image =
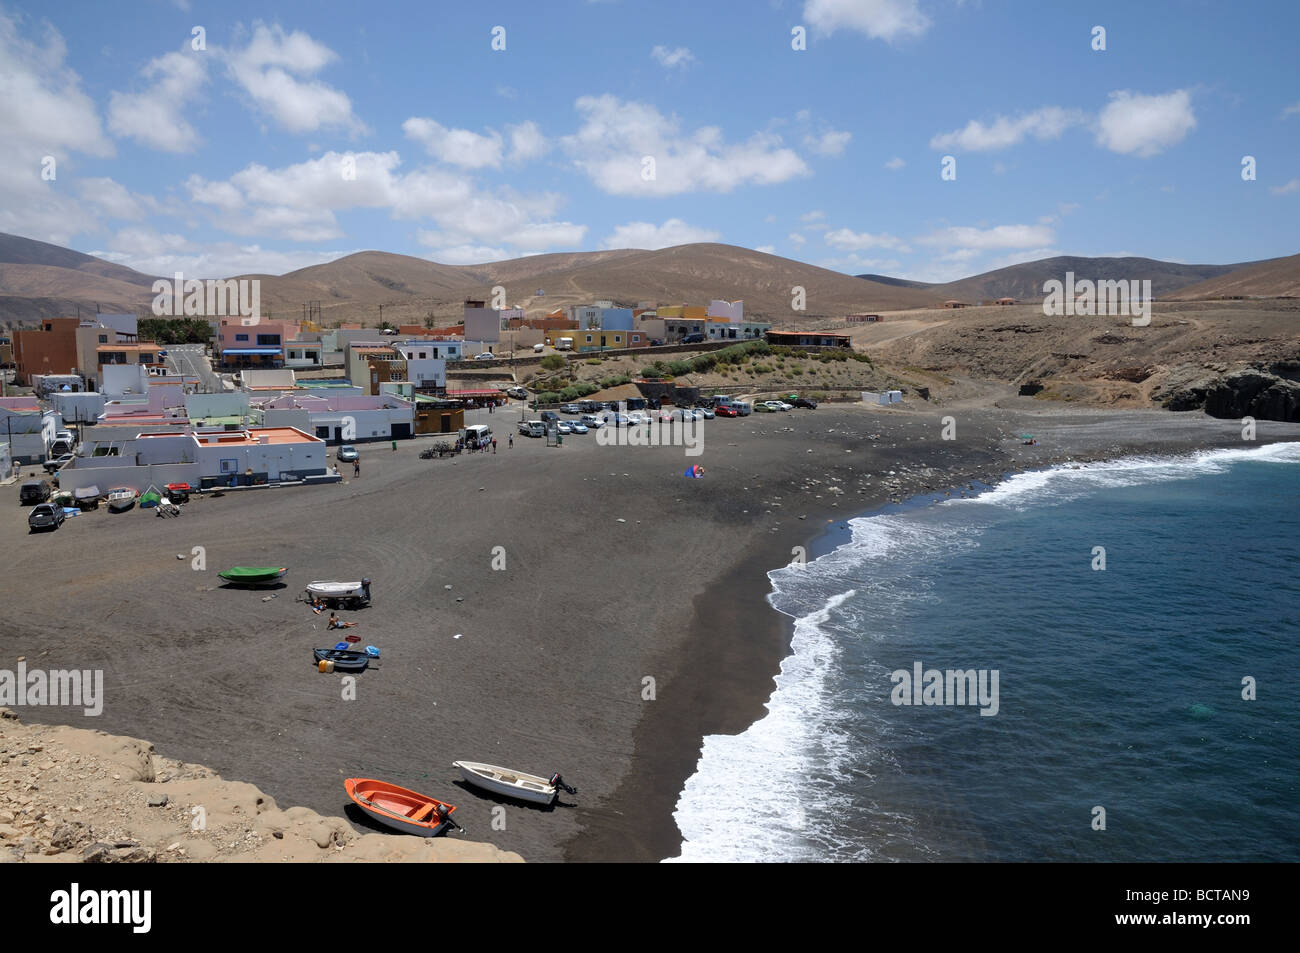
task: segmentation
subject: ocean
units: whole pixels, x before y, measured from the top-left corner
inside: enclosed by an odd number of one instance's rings
[[[978,494],[892,507],[851,520],[808,564],[771,571],[771,605],[793,619],[793,641],[763,718],[737,736],[709,736],[676,808],[684,861],[1300,861],[1300,704],[1289,679],[1300,677],[1300,443],[1163,458],[1139,458],[1020,474]],[[927,705],[924,696],[893,673],[912,673],[982,671],[990,703],[996,674],[996,707],[941,683]]]

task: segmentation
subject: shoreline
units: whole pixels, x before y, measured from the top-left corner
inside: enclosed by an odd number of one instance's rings
[[[767,630],[757,646],[767,654],[749,660],[748,669],[757,681],[740,684],[738,680],[708,680],[718,694],[697,693],[701,708],[687,712],[653,710],[637,727],[636,757],[654,758],[659,766],[652,774],[653,783],[648,790],[644,782],[633,791],[620,790],[615,796],[618,811],[628,811],[638,807],[652,815],[652,826],[642,842],[622,843],[622,860],[662,861],[680,856],[683,839],[675,820],[676,805],[687,780],[697,772],[706,735],[734,735],[743,733],[764,717],[784,661],[790,656],[796,619],[770,605],[771,584],[767,573],[787,564],[790,553],[783,543],[749,555],[696,599],[698,610],[690,644],[695,647],[690,664],[713,672],[708,663],[727,653],[714,645],[700,651],[710,633],[719,631],[718,623],[742,621],[752,628]],[[1116,454],[1068,454],[1040,465],[1004,470],[995,477],[955,473],[946,491],[926,490],[901,499],[878,498],[849,515],[826,519],[828,510],[817,515],[826,522],[794,544],[805,548],[809,562],[834,550],[852,539],[848,521],[876,516],[893,509],[925,507],[973,486],[977,496],[1016,476],[1077,465],[1102,464],[1140,456],[1188,457],[1213,450],[1241,449],[1231,443],[1213,440],[1160,451],[1135,447]],[[715,727],[697,734],[694,752],[659,752],[659,746],[647,740],[685,732],[710,719]],[[583,861],[616,859],[607,852],[616,842],[606,841],[596,849],[570,844],[565,860]],[[733,585],[753,577],[756,567],[763,566],[761,600],[754,600],[748,591],[744,600],[734,602]],[[1256,441],[1255,447],[1300,442],[1300,427],[1295,434]],[[730,698],[721,697],[729,688],[733,693]],[[776,561],[784,554],[786,563]]]
[[[1190,415],[1052,407],[1025,398],[1010,408],[825,406],[815,411],[710,422],[704,457],[683,459],[680,447],[614,448],[575,438],[560,449],[522,440],[494,455],[421,462],[418,441],[367,451],[363,477],[324,487],[286,489],[188,503],[179,521],[90,513],[55,533],[28,536],[21,508],[0,521],[0,543],[23,555],[11,568],[11,592],[42,592],[42,599],[6,599],[12,634],[1,669],[17,663],[104,671],[106,705],[98,719],[50,706],[25,711],[28,723],[69,724],[153,741],[159,753],[252,784],[277,800],[345,820],[342,777],[375,776],[457,803],[472,837],[531,861],[658,861],[680,853],[674,808],[707,735],[741,733],[762,716],[792,637],[792,620],[771,607],[769,571],[789,562],[795,544],[817,555],[848,519],[907,501],[1045,466],[1147,453],[1241,445],[1237,423]],[[338,680],[309,668],[310,647],[335,641],[295,596],[306,579],[356,578],[359,573],[376,581],[373,607],[346,614],[383,653],[382,663],[360,677],[355,700],[340,699]],[[451,761],[480,760],[545,774],[558,769],[581,793],[551,812],[507,805],[505,826],[493,825],[495,801],[465,789]],[[217,569],[243,564],[290,565],[292,575],[280,592],[231,590],[214,577]],[[1300,439],[1300,425],[1261,422],[1260,443]],[[941,417],[958,415],[960,441],[941,440]],[[483,413],[477,420],[507,432],[517,415]],[[194,545],[206,546],[207,572],[194,572],[189,555]],[[698,461],[707,468],[705,479],[685,480],[682,467]],[[506,572],[492,567],[496,546],[509,553]],[[1037,432],[1041,445],[1024,447],[1015,434]],[[655,679],[655,700],[641,698],[646,677]]]

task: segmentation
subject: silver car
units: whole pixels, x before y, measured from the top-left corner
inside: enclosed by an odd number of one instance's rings
[[[568,422],[571,432],[575,434],[587,434],[589,431],[589,427],[580,420],[577,420]]]

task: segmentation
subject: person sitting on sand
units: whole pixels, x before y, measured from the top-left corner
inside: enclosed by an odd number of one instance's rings
[[[332,611],[327,624],[327,629],[339,629],[357,626],[357,622],[341,622],[335,613]]]
[[[324,602],[318,598],[313,598],[310,603],[310,606],[315,613],[319,615],[325,607]]]

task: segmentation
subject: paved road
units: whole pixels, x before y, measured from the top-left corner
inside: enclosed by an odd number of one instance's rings
[[[176,373],[190,375],[199,379],[201,391],[213,393],[223,393],[221,381],[213,371],[202,344],[181,344],[166,347],[167,361],[170,368]]]

